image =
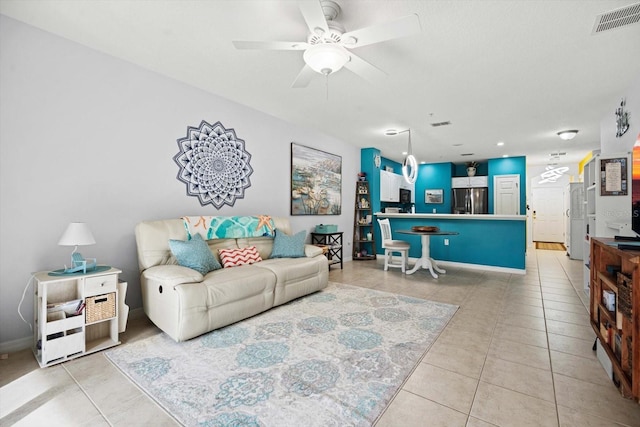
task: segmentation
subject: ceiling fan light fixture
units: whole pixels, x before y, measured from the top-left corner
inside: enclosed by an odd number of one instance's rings
[[[322,44],[313,45],[306,49],[303,55],[303,59],[308,66],[315,71],[321,74],[327,75],[340,70],[350,59],[348,52],[342,47],[336,44],[326,43]]]
[[[578,130],[565,130],[557,133],[558,136],[563,140],[569,140],[574,139],[578,132]]]

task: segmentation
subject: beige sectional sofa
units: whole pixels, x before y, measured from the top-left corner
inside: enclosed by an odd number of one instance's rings
[[[263,260],[254,264],[216,270],[203,275],[196,270],[178,265],[170,250],[169,239],[185,240],[187,236],[183,219],[168,219],[155,221],[145,221],[138,224],[135,230],[139,263],[144,311],[151,321],[176,341],[183,341],[252,316],[276,306],[327,287],[328,281],[328,263],[320,248],[312,245],[305,245],[305,257],[270,259],[273,242],[273,237],[256,237],[206,240],[209,248],[219,261],[218,249],[241,248],[256,246]],[[289,219],[272,217],[276,230],[291,236]]]

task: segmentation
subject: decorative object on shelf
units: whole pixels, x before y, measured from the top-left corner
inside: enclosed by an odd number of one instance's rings
[[[359,172],[358,175],[358,180],[361,181],[366,181],[366,172]]]
[[[557,135],[563,140],[572,140],[576,136],[579,131],[577,130],[565,130],[557,132]]]
[[[467,175],[470,177],[475,176],[478,165],[478,163],[474,161],[470,161],[472,162],[467,162],[466,165]]]
[[[187,195],[198,197],[201,205],[211,204],[218,210],[224,205],[233,206],[236,200],[244,197],[245,189],[251,186],[249,177],[254,172],[250,165],[251,154],[245,150],[245,142],[237,138],[234,129],[226,129],[219,121],[212,125],[203,120],[199,127],[187,127],[187,137],[177,140],[180,150],[173,158],[180,168],[177,178],[187,185]]]
[[[356,184],[356,191],[354,215],[353,250],[352,259],[359,260],[372,260],[376,258],[376,248],[375,237],[373,230],[372,217],[373,219],[371,196],[369,192],[369,182],[365,181],[364,182],[358,181]]]
[[[425,192],[425,203],[434,204],[442,204],[443,202],[443,189],[426,189]]]
[[[621,101],[620,106],[616,109],[615,113],[616,117],[616,137],[621,137],[626,133],[629,128],[629,112],[624,110],[626,104],[626,100],[624,97]]]
[[[405,159],[403,161],[402,166],[402,170],[403,176],[408,184],[415,184],[417,177],[417,163],[416,158],[412,155],[411,132],[410,128],[405,130],[399,131],[392,129],[385,131],[385,135],[390,136],[394,136],[403,133],[408,132],[408,147]]]
[[[57,244],[61,246],[74,246],[71,256],[71,262],[70,267],[65,267],[61,274],[83,273],[83,274],[96,268],[96,259],[92,258],[84,259],[81,254],[77,252],[78,246],[92,245],[96,243],[95,239],[86,223],[82,222],[71,222],[68,226]]]
[[[294,143],[291,143],[291,215],[341,215],[341,156],[336,155],[319,150]]]

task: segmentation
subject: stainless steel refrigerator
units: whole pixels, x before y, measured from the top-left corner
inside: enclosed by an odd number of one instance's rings
[[[452,188],[452,212],[455,214],[484,214],[488,213],[488,187],[482,187],[480,188]]]

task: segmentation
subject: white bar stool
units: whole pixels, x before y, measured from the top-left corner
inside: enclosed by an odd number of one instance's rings
[[[385,250],[384,257],[385,262],[384,267],[384,271],[387,271],[389,267],[400,268],[403,273],[405,273],[408,262],[408,252],[410,248],[410,244],[408,242],[401,240],[393,240],[389,219],[377,219],[380,227],[382,239],[382,248]],[[393,254],[397,252],[400,256],[399,262],[394,262]]]

